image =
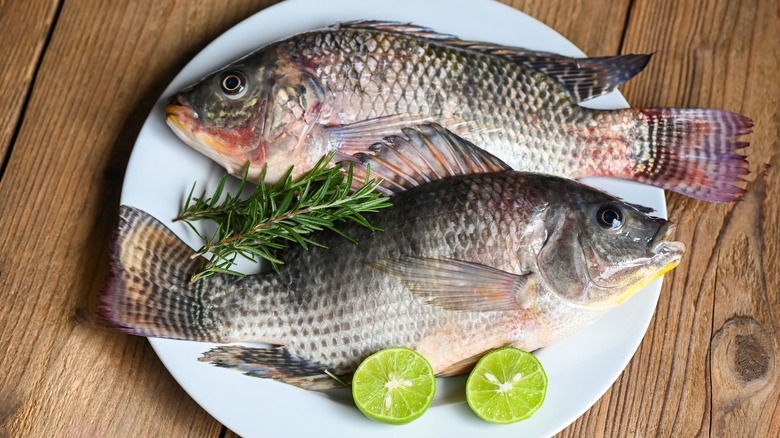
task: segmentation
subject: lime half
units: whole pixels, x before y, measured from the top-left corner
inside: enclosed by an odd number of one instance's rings
[[[352,395],[357,406],[367,417],[381,422],[393,424],[405,424],[421,416],[430,405],[434,396],[436,385],[434,373],[428,361],[418,353],[408,348],[388,348],[371,355],[360,364],[352,379]]]
[[[540,408],[545,398],[547,385],[547,377],[540,363],[533,354],[514,348],[506,347],[491,351],[479,361],[470,374],[466,384],[466,399],[472,410],[481,418],[492,423],[507,424],[527,419]]]

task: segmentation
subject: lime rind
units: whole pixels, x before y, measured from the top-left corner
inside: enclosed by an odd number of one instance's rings
[[[436,383],[432,368],[426,359],[415,351],[405,348],[388,348],[380,351],[366,358],[357,369],[353,378],[352,387],[353,397],[357,406],[367,417],[389,424],[405,424],[421,416],[431,404],[435,393]]]
[[[481,418],[492,423],[507,424],[527,419],[541,407],[546,395],[547,377],[537,358],[531,354],[512,347],[505,347],[487,354],[476,365],[468,378],[466,386],[466,398],[471,409]]]

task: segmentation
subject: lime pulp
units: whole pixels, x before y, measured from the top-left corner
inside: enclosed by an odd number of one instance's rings
[[[398,347],[381,350],[366,358],[357,368],[352,381],[352,394],[357,407],[369,418],[389,424],[405,424],[421,416],[431,404],[435,393],[436,385],[434,373],[428,361],[420,354],[410,349]]]
[[[476,415],[489,422],[500,424],[508,424],[527,419],[540,408],[545,398],[547,386],[547,377],[541,364],[535,356],[530,353],[511,347],[505,347],[490,352],[479,361],[470,374],[466,384],[466,398],[469,405]]]

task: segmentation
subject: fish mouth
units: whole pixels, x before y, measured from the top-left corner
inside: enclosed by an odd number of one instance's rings
[[[659,261],[660,269],[651,279],[657,278],[674,269],[680,262],[687,248],[685,244],[679,241],[669,240],[673,235],[677,227],[673,222],[665,221],[659,228],[648,245],[648,249],[653,258]]]
[[[230,171],[235,167],[234,160],[230,156],[230,151],[217,139],[202,128],[199,123],[200,115],[185,101],[181,95],[175,95],[170,98],[165,110],[165,118],[167,124],[175,134],[178,137],[189,146],[202,154],[218,163]]]
[[[677,228],[676,224],[667,221],[661,225],[651,240],[648,245],[649,252],[655,255],[677,255],[676,259],[677,263],[687,249],[683,242],[670,240]]]
[[[686,250],[686,245],[682,242],[670,240],[676,229],[676,225],[666,220],[658,229],[648,243],[646,256],[637,260],[636,269],[633,274],[634,280],[627,286],[619,286],[623,289],[618,293],[610,295],[604,300],[588,305],[592,307],[614,307],[621,304],[655,280],[678,266]],[[593,288],[607,292],[615,287],[599,281],[597,276],[591,276],[591,272],[587,271],[588,281]],[[584,251],[585,246],[581,244]]]
[[[169,100],[165,110],[165,116],[167,124],[172,128],[178,136],[180,132],[193,134],[196,129],[196,121],[200,118],[198,113],[187,103],[181,95],[174,95]]]

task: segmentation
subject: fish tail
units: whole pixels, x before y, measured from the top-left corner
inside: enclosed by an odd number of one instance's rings
[[[744,181],[743,177],[749,173],[747,157],[736,152],[748,146],[749,142],[737,141],[737,137],[751,133],[753,123],[750,118],[736,113],[721,110],[660,108],[656,109],[632,109],[639,122],[631,133],[633,150],[632,179],[698,199],[713,202],[735,202],[741,199],[746,190],[733,184]]]
[[[202,291],[210,286],[204,281],[190,283],[191,276],[200,266],[200,258],[191,257],[196,253],[160,222],[144,211],[124,205],[120,207],[119,224],[111,250],[111,276],[100,298],[99,313],[102,319],[119,330],[133,335],[204,341],[217,340],[222,337],[217,323],[207,310]]]

